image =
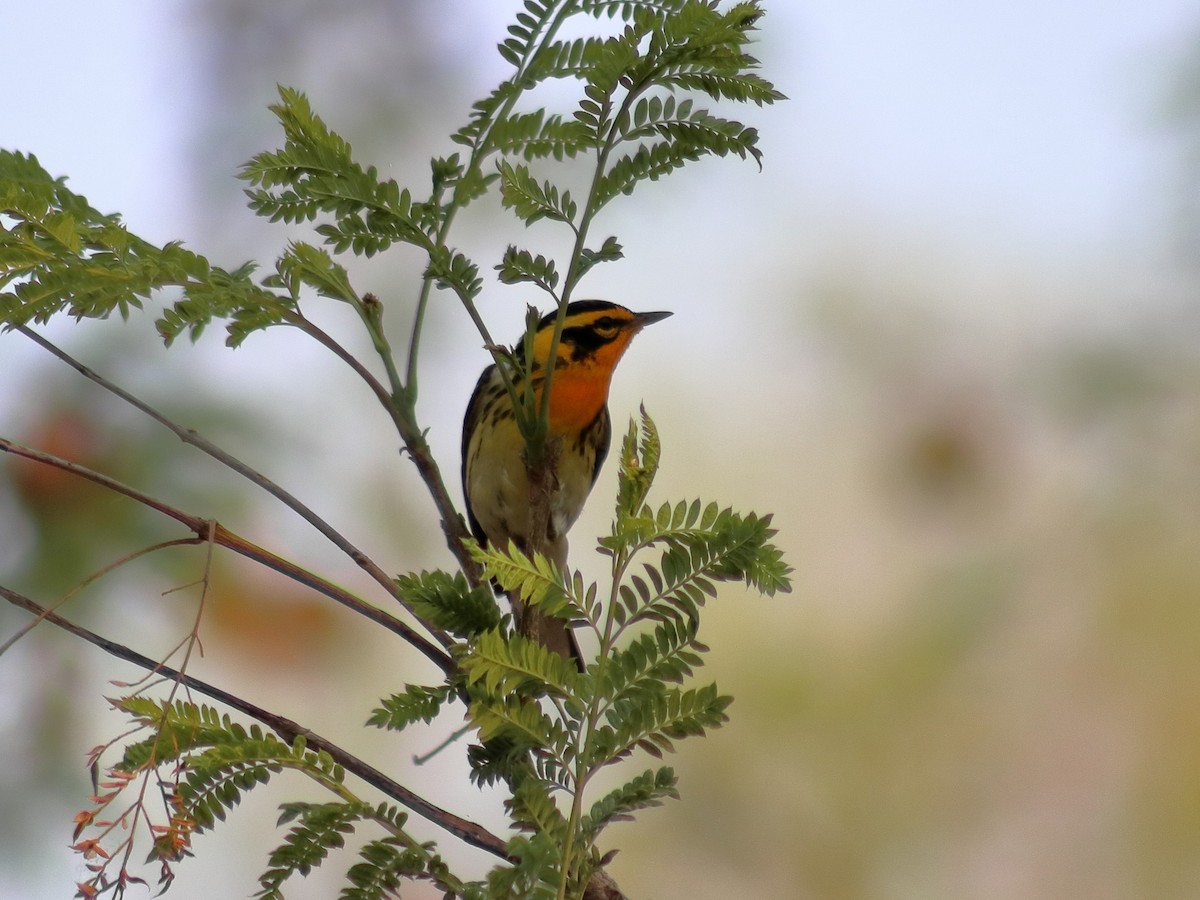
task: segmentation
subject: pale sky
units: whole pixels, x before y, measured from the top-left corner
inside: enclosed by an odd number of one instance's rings
[[[767,72],[792,100],[762,120],[770,181],[795,166],[788,179],[815,202],[973,226],[982,216],[1020,240],[1112,241],[1126,217],[1142,215],[1143,195],[1162,188],[1155,176],[1165,156],[1154,116],[1170,68],[1200,26],[1195,5],[1177,0],[1082,2],[1078,0],[1016,0],[999,8],[936,0],[870,4],[818,2],[768,3],[769,22],[760,51]],[[189,60],[194,53],[184,15],[190,4],[174,0],[133,0],[113,5],[45,0],[38,3],[5,3],[0,15],[10,87],[0,94],[0,145],[34,151],[54,173],[64,173],[101,208],[124,210],[133,225],[150,231],[179,229],[187,217],[158,189],[180,174],[181,121],[196,109]],[[485,29],[502,19],[497,5],[459,0],[453,5]]]

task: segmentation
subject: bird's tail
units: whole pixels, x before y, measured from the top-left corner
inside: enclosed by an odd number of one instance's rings
[[[522,634],[564,657],[573,660],[580,672],[584,671],[584,661],[577,639],[569,625],[560,619],[549,616],[534,608],[520,604],[521,608],[517,609],[518,630]]]

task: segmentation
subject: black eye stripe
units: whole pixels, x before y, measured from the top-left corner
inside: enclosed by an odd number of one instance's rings
[[[577,326],[565,328],[562,334],[563,340],[576,346],[588,349],[594,349],[611,340],[612,336],[606,337],[598,333],[593,326]]]

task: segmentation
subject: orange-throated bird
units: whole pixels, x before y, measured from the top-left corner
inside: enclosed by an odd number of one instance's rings
[[[545,555],[565,571],[567,551],[566,533],[577,518],[595,482],[611,442],[611,423],[606,401],[614,369],[635,335],[645,326],[670,316],[669,312],[635,313],[617,304],[595,299],[569,303],[556,355],[549,407],[549,440],[561,441],[556,483],[550,498],[550,514],[543,546]],[[484,370],[468,403],[462,439],[462,476],[469,524],[476,540],[505,548],[511,540],[524,552],[529,552],[530,494],[525,458],[525,441],[517,426],[512,401],[495,363]],[[565,623],[530,610],[514,609],[519,631],[582,666],[582,658],[573,634]],[[557,311],[540,319],[533,338],[532,384],[540,403]],[[518,398],[524,389],[523,375],[514,375]]]

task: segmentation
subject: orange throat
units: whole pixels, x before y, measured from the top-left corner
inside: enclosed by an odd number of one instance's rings
[[[570,434],[581,430],[593,422],[607,402],[612,372],[612,367],[594,364],[573,364],[555,371],[553,376],[549,414],[550,430],[557,434]]]
[[[584,355],[576,355],[571,347],[564,343],[558,347],[558,364],[553,372],[549,413],[549,427],[554,434],[567,435],[577,433],[591,424],[605,407],[614,370],[629,344],[635,332],[625,331],[613,340]]]

